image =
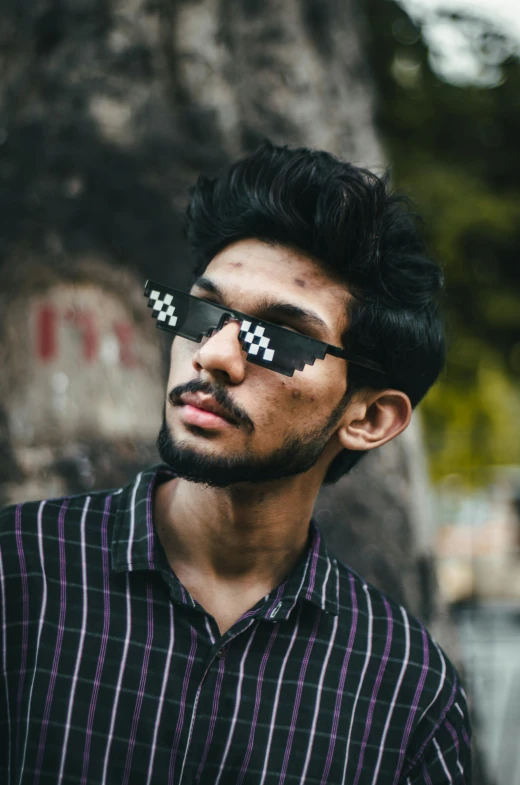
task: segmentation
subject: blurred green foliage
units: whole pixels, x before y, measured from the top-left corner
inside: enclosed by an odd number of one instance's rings
[[[446,281],[446,312],[450,345],[447,367],[440,380],[421,405],[434,480],[455,472],[469,479],[482,476],[483,467],[520,463],[520,154],[520,61],[504,33],[471,18],[472,47],[481,52],[483,69],[489,49],[503,52],[494,86],[457,86],[441,79],[431,67],[432,58],[420,30],[393,0],[367,0],[371,33],[370,58],[378,87],[378,124],[396,185],[411,193],[424,219],[424,230],[431,253],[444,265]],[[452,25],[466,21],[453,15]]]

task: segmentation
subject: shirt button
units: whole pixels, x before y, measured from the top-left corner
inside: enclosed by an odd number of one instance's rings
[[[217,652],[216,656],[220,659],[221,659],[226,655],[227,651],[225,647],[223,648]]]
[[[282,604],[280,601],[271,612],[269,616],[269,618],[273,618],[275,617],[282,606]]]

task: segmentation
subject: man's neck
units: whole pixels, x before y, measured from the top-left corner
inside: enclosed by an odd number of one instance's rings
[[[285,579],[301,557],[307,545],[310,519],[319,487],[300,476],[260,485],[248,484],[221,489],[213,488],[179,479],[175,479],[158,487],[154,499],[154,518],[156,529],[172,568],[178,573],[202,578],[207,586],[248,589],[265,588],[267,593]]]

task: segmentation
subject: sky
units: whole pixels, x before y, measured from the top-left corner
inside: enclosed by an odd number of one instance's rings
[[[423,36],[430,50],[432,65],[439,75],[447,81],[460,84],[473,83],[491,87],[500,82],[501,72],[499,67],[503,52],[500,47],[493,49],[484,59],[475,47],[474,28],[458,25],[445,18],[439,18],[438,11],[453,12],[469,12],[473,17],[478,16],[496,30],[506,35],[509,39],[509,46],[506,53],[515,52],[520,55],[520,0],[398,0],[415,22],[420,22]]]

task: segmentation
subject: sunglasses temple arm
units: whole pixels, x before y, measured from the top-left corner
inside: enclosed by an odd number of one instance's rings
[[[350,352],[328,344],[328,353],[347,360],[352,363],[384,375],[386,375],[384,368],[379,363]]]

